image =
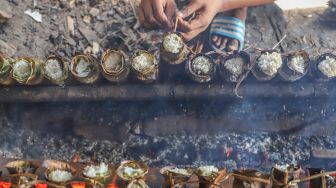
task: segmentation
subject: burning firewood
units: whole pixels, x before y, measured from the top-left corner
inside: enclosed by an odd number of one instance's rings
[[[0,55],[0,84],[5,85],[11,85],[13,82],[13,80],[10,74],[11,73],[13,60],[10,58],[6,56],[2,55]]]
[[[36,85],[42,82],[44,77],[43,70],[41,65],[42,65],[41,61],[27,57],[23,57],[16,60],[14,62],[12,66],[12,70],[11,74],[14,79],[18,82],[22,84],[31,85]]]
[[[73,58],[71,62],[70,69],[76,80],[82,83],[87,84],[92,84],[98,82],[101,76],[100,73],[100,69],[99,65],[97,61],[92,55],[84,54],[82,55],[77,55]]]
[[[291,82],[296,81],[302,78],[306,75],[310,68],[311,61],[308,55],[305,51],[301,50],[301,51],[296,52],[285,55],[284,56],[284,64],[279,71],[279,73],[280,77],[286,81],[290,81]]]
[[[126,81],[128,77],[130,72],[130,68],[128,64],[127,63],[127,55],[121,50],[116,50],[108,49],[102,56],[101,64],[103,76],[108,80],[112,82],[122,82]]]
[[[42,65],[43,71],[44,69],[44,74],[45,78],[46,78],[53,83],[61,86],[65,84],[65,82],[69,77],[69,65],[66,61],[59,57],[55,56],[51,56],[46,59],[46,60]]]
[[[148,167],[146,164],[133,161],[123,161],[117,169],[116,172],[117,174],[120,178],[128,183],[127,188],[149,188],[147,184],[145,182],[144,177],[148,172]]]

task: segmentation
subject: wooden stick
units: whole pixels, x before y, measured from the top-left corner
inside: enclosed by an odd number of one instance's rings
[[[284,35],[282,38],[272,49],[273,50],[278,47],[281,43],[287,36],[288,35]]]
[[[295,184],[307,181],[314,179],[315,179],[325,176],[329,175],[336,174],[336,171],[332,171],[330,172],[326,172],[318,174],[303,178],[290,181],[288,184],[291,185],[295,185]]]
[[[174,30],[174,34],[177,30],[177,28],[179,20],[180,17],[176,16],[174,28],[173,32]]]

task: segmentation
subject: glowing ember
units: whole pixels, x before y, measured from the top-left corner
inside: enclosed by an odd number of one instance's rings
[[[35,184],[35,187],[38,188],[47,188],[48,186],[48,184],[44,183],[39,183]]]
[[[9,182],[0,182],[0,188],[10,188],[11,187],[11,183]]]
[[[86,187],[86,183],[84,182],[72,182],[71,185],[72,188],[85,188]]]

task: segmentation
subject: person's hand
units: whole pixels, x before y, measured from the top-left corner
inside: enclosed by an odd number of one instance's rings
[[[146,27],[149,28],[155,28],[159,27],[164,28],[172,28],[173,22],[172,24],[172,19],[175,14],[176,10],[176,7],[175,0],[141,0],[139,15],[139,20],[141,25]]]
[[[205,31],[212,21],[216,14],[220,12],[222,10],[223,4],[226,1],[220,0],[192,0],[187,7],[186,7],[182,10],[178,12],[177,11],[177,16],[183,18],[183,19],[179,19],[178,26],[182,31],[182,35],[186,40],[190,40],[202,32]],[[184,19],[193,14],[195,11],[195,17],[189,22]]]

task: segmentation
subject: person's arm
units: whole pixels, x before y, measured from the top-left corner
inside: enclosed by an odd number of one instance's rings
[[[221,7],[221,11],[226,11],[239,8],[246,7],[256,6],[271,3],[275,1],[276,0],[223,0],[224,3],[223,4]]]

